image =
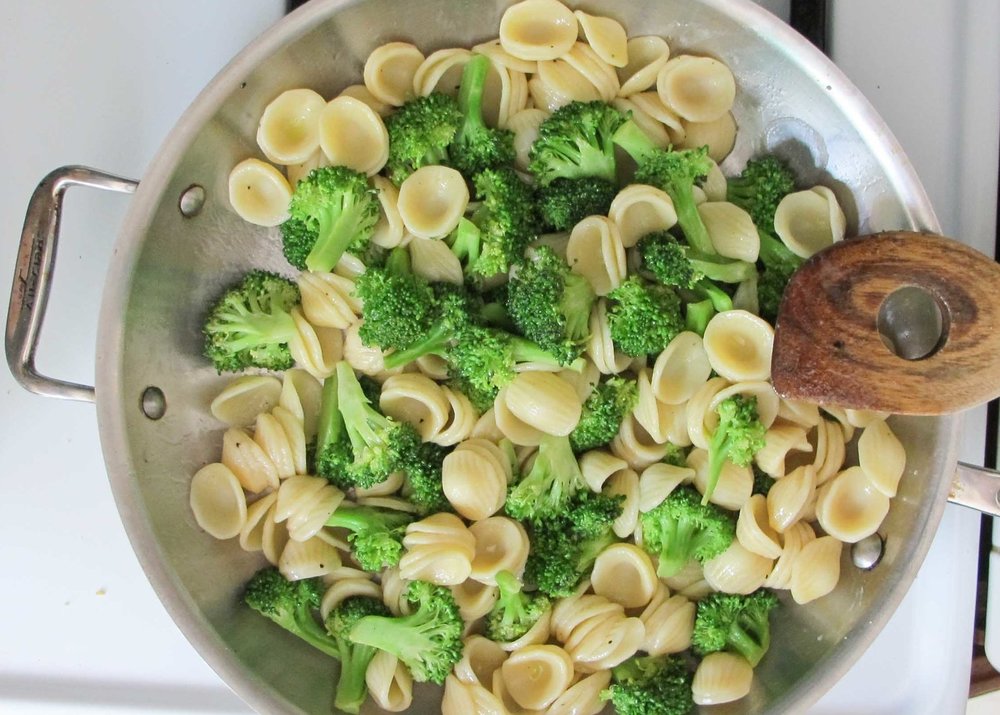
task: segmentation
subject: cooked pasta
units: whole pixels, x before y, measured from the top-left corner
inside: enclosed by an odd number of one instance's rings
[[[452,586],[452,592],[462,618],[466,623],[473,623],[487,614],[493,607],[499,598],[499,589],[494,586],[469,578],[459,584]]]
[[[641,36],[628,39],[627,43],[628,63],[617,71],[621,85],[619,92],[620,96],[626,97],[653,87],[656,83],[659,72],[669,59],[670,51],[667,43],[663,38],[656,36]]]
[[[701,337],[696,333],[688,331],[679,332],[656,358],[650,380],[656,397],[661,402],[672,405],[686,403],[708,379],[713,369]]]
[[[234,474],[243,488],[251,493],[259,493],[269,488],[278,488],[279,477],[277,468],[269,456],[245,430],[233,427],[224,433],[223,438],[221,462]]]
[[[695,470],[689,467],[682,467],[660,462],[652,464],[643,470],[639,478],[639,509],[642,514],[649,511],[659,505],[678,486],[683,483],[693,481],[695,474]]]
[[[254,431],[254,440],[268,456],[275,466],[279,479],[287,478],[297,473],[295,456],[289,438],[282,425],[272,413],[261,413],[257,418]]]
[[[713,370],[726,379],[733,381],[764,380],[769,379],[774,333],[773,328],[761,318],[745,311],[732,310],[716,314],[709,322],[704,333],[703,344]]]
[[[298,307],[290,312],[295,323],[296,331],[289,343],[289,349],[297,365],[318,379],[324,379],[330,375],[343,354],[343,334],[341,330],[310,325]]]
[[[463,654],[462,658],[456,665],[454,671],[457,678],[464,683],[492,684],[493,674],[507,658],[507,651],[503,650],[497,643],[481,635],[471,635],[464,640]]]
[[[816,473],[813,465],[804,465],[778,480],[767,494],[767,503],[768,521],[770,525],[776,532],[783,533],[794,523],[800,519],[814,493],[816,486]]]
[[[388,157],[388,134],[381,117],[365,103],[352,97],[340,96],[329,102],[319,115],[319,140],[323,153],[333,165],[345,166],[370,176],[380,172]]]
[[[406,551],[399,563],[400,576],[407,580],[423,580],[440,585],[458,585],[470,576],[476,545],[474,536],[457,516],[442,512],[408,525],[403,542]]]
[[[823,486],[817,496],[816,509],[816,518],[825,532],[843,542],[854,543],[876,532],[889,511],[890,499],[875,484],[862,467],[851,467],[841,472]]]
[[[507,129],[514,133],[513,143],[516,154],[515,165],[523,171],[527,170],[530,160],[530,150],[532,145],[538,137],[538,128],[548,115],[544,110],[534,107],[520,110],[511,116],[507,122]]]
[[[639,517],[639,510],[640,492],[638,475],[631,469],[623,469],[612,475],[608,482],[604,493],[610,496],[622,496],[621,512],[612,525],[613,532],[620,538],[626,538],[636,530]]]
[[[698,205],[697,210],[717,252],[725,257],[752,263],[757,260],[760,248],[760,240],[755,226],[749,214],[743,209],[730,202],[722,201],[707,201]]]
[[[608,547],[599,554],[594,564],[591,575],[591,583],[594,593],[621,605],[626,609],[643,608],[650,602],[659,583],[654,566],[647,552],[634,544],[618,543]]]
[[[688,55],[679,55],[668,60],[657,75],[657,90],[663,102],[683,119],[693,122],[708,122],[718,119],[732,108],[735,97],[735,82],[732,72],[725,64],[713,58]]]
[[[833,192],[826,187],[818,186],[808,190],[795,192],[784,197],[778,205],[774,219],[774,230],[788,248],[798,256],[806,258],[844,238],[846,227],[846,218]]]
[[[505,707],[498,697],[478,682],[464,682],[453,675],[449,675],[445,680],[443,697],[441,703],[441,715],[465,715],[469,713],[474,713],[484,715],[507,715]]]
[[[196,521],[201,528],[217,539],[228,539],[239,535],[247,521],[247,506],[246,499],[236,476],[223,463],[212,463],[198,470],[192,478],[189,495],[190,506]]]
[[[279,488],[274,517],[276,522],[287,522],[288,535],[292,540],[305,541],[316,535],[344,499],[344,494],[325,479],[304,475],[296,475],[284,480]]]
[[[476,522],[470,526],[469,530],[475,538],[475,550],[470,578],[489,585],[496,585],[496,574],[502,571],[507,571],[519,577],[524,569],[530,547],[527,531],[518,521],[502,516],[492,516]]]
[[[709,158],[717,162],[721,162],[729,155],[735,145],[737,128],[734,116],[731,112],[726,112],[720,117],[714,120],[706,122],[684,122],[683,135],[679,137],[675,145],[678,149],[693,149],[707,145]]]
[[[503,49],[512,56],[524,60],[554,60],[566,54],[577,40],[578,32],[578,22],[571,10],[556,0],[523,0],[505,10],[500,22],[499,40]]]
[[[432,165],[422,167],[406,178],[400,186],[397,207],[406,229],[415,236],[421,238],[442,238],[452,232],[457,226],[469,202],[469,193],[464,179],[456,170],[442,166]]]
[[[387,116],[394,109],[390,105],[377,99],[368,89],[364,84],[355,84],[344,88],[338,96],[345,96],[354,98],[366,104],[378,114],[383,117]]]
[[[751,552],[770,559],[776,559],[781,556],[782,550],[778,534],[772,526],[769,520],[767,496],[759,494],[753,494],[742,506],[739,513],[736,529],[736,538],[743,548]]]
[[[414,74],[413,81],[413,91],[419,96],[426,96],[434,92],[439,92],[454,97],[458,95],[462,73],[472,54],[469,50],[462,48],[446,48],[434,52],[421,63]]]
[[[696,612],[696,604],[681,594],[671,595],[669,588],[661,582],[657,582],[656,589],[650,601],[641,614],[640,619],[644,624],[645,638],[641,649],[650,655],[656,656],[683,652],[690,647]]]
[[[666,443],[657,443],[643,428],[637,421],[634,414],[629,414],[623,419],[618,433],[609,445],[613,454],[627,462],[630,467],[635,470],[642,470],[650,465],[663,459],[670,449],[670,445]]]
[[[391,42],[375,48],[369,55],[365,63],[363,75],[365,87],[378,100],[388,105],[398,107],[414,96],[414,77],[419,67],[424,61],[424,55],[418,48],[411,44],[403,42]]]
[[[813,447],[808,438],[806,428],[790,423],[782,422],[773,424],[765,434],[765,445],[755,454],[754,461],[760,470],[774,478],[779,478],[784,476],[786,472],[786,462],[790,452],[798,452],[807,453],[813,451]]]
[[[771,572],[774,560],[749,551],[742,546],[739,541],[734,541],[728,549],[718,556],[704,563],[704,578],[714,590],[726,593],[741,594],[749,594],[761,587]]]
[[[377,191],[380,205],[380,217],[371,238],[373,244],[380,247],[390,249],[402,244],[404,239],[404,225],[398,209],[399,192],[395,185],[387,178],[378,175],[371,177],[372,184]]]
[[[656,148],[667,149],[671,143],[671,139],[666,127],[663,123],[653,117],[641,106],[634,101],[636,94],[628,97],[616,97],[611,104],[620,111],[630,115],[633,122],[637,125]]]
[[[799,604],[804,604],[828,594],[834,589],[839,580],[842,543],[832,536],[823,536],[806,542],[793,564],[790,585],[791,596]]]
[[[641,648],[645,633],[642,621],[638,618],[626,616],[621,605],[597,595],[576,595],[560,600],[555,606],[552,617],[552,627],[554,635],[563,645],[577,671],[589,673],[611,668],[625,661]]]
[[[735,511],[740,510],[750,497],[753,487],[753,475],[750,467],[742,467],[735,464],[730,461],[726,461],[721,470],[715,487],[710,498],[710,502],[722,507]],[[703,494],[707,489],[709,474],[709,455],[707,451],[696,447],[687,455],[687,465],[694,470],[693,485]]]
[[[462,285],[464,281],[464,276],[460,261],[444,241],[421,238],[413,238],[407,244],[414,274],[432,282],[450,283],[456,285]]]
[[[608,215],[609,219],[616,225],[623,246],[628,248],[637,244],[640,238],[650,233],[667,230],[676,224],[677,218],[672,199],[663,191],[652,186],[641,184],[631,184],[618,192],[611,204]]]
[[[273,515],[271,511],[277,497],[276,493],[272,492],[246,505],[246,518],[239,532],[239,544],[242,549],[249,552],[263,551],[264,533],[269,517],[273,525]]]
[[[319,119],[327,101],[312,89],[300,88],[284,91],[268,104],[261,116],[257,132],[257,144],[269,161],[279,164],[297,164],[308,160],[320,146],[319,133]]]
[[[210,406],[211,413],[219,421],[233,427],[246,427],[254,422],[258,414],[268,411],[278,404],[282,389],[282,382],[270,375],[248,375],[239,377],[230,382],[213,400]]]
[[[303,541],[291,539],[282,551],[278,561],[279,571],[290,581],[319,577],[330,573],[341,566],[340,555],[337,548],[316,536]]]
[[[846,456],[846,439],[839,423],[821,419],[817,426],[816,433],[816,448],[814,462],[817,474],[817,487],[825,484],[841,470]]]
[[[328,614],[346,599],[361,596],[382,600],[382,591],[379,585],[371,579],[371,574],[347,567],[330,571],[327,575],[329,585],[322,598],[320,606],[320,616],[325,619]]]
[[[366,346],[361,339],[359,332],[364,322],[363,318],[349,326],[343,333],[343,359],[357,372],[370,376],[380,375],[385,369],[383,352],[377,348]]]
[[[567,689],[572,681],[574,673],[574,665],[568,653],[560,647],[553,645],[530,645],[513,652],[499,668],[507,690],[511,696],[521,707],[534,710],[540,710],[547,707]]]
[[[601,491],[605,483],[612,475],[620,470],[625,469],[628,465],[626,461],[604,450],[597,450],[587,451],[579,457],[579,464],[584,480],[592,491],[597,492]]]
[[[596,715],[602,711],[606,704],[601,694],[610,686],[611,675],[610,671],[601,671],[582,678],[575,683],[550,705],[546,711],[546,715]]]
[[[799,520],[782,535],[782,553],[775,562],[771,571],[763,585],[768,588],[779,589],[788,589],[790,584],[793,566],[798,559],[804,546],[816,538],[815,532],[808,523]]]
[[[578,41],[564,57],[565,62],[575,69],[597,92],[601,100],[610,102],[617,96],[619,88],[619,81],[614,68],[603,59],[592,46]],[[540,72],[542,63],[538,63]]]
[[[493,408],[496,425],[502,436],[509,440],[515,445],[526,446],[536,446],[540,443],[544,433],[540,430],[524,422],[509,409],[506,400],[506,387],[499,391]]]
[[[405,373],[391,376],[383,383],[379,401],[379,409],[386,415],[398,421],[410,423],[417,431],[423,441],[429,441],[443,429],[449,420],[450,404],[441,387],[433,380],[418,373]]]
[[[626,260],[623,243],[616,225],[606,217],[598,216],[591,216],[576,224],[571,232],[566,251],[566,256],[572,270],[586,278],[590,283],[597,295],[604,296],[620,285],[626,274]]]
[[[366,669],[365,680],[369,695],[377,706],[389,712],[400,712],[409,708],[413,699],[413,684],[412,677],[406,667],[394,656],[385,651],[378,650]]]
[[[588,357],[601,374],[619,374],[632,362],[630,357],[616,350],[611,337],[607,314],[607,305],[604,299],[599,299],[594,304],[589,321],[590,336],[588,340],[586,351]]]
[[[708,654],[699,664],[695,673],[692,685],[693,698],[696,705],[713,705],[731,702],[742,698],[750,692],[753,675],[753,668],[742,656],[722,651]]]
[[[614,67],[623,68],[628,64],[628,49],[626,32],[620,23],[608,17],[594,16],[578,10],[575,14],[579,23],[586,41],[602,61]]]
[[[298,368],[294,368],[284,372],[278,404],[301,423],[304,437],[307,442],[311,442],[315,438],[319,416],[322,386],[320,382],[306,371]]]
[[[857,444],[859,463],[860,467],[871,481],[874,487],[887,497],[894,497],[905,468],[906,457],[904,448],[885,421],[877,420],[865,426]]]
[[[228,198],[233,209],[243,220],[259,226],[272,227],[280,224],[289,218],[288,208],[292,193],[291,187],[285,177],[272,165],[254,158],[248,158],[236,165],[230,173],[228,183]]]
[[[657,92],[653,91],[647,91],[630,95],[627,99],[639,110],[648,116],[651,121],[658,122],[667,131],[668,137],[675,144],[686,136],[686,124],[669,108],[665,105]],[[647,125],[640,125],[645,130]],[[698,189],[704,189],[700,185]]]
[[[518,374],[506,389],[504,401],[508,409],[519,419],[526,424],[546,434],[560,436],[566,436],[576,427],[580,419],[582,407],[574,387],[556,374],[544,372],[529,371]]]

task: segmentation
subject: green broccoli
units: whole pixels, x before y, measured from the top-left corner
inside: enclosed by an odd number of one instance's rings
[[[426,96],[415,98],[397,109],[385,119],[385,123],[389,139],[389,153],[385,168],[389,178],[398,186],[412,173],[425,165],[448,164],[448,150],[462,122],[462,114],[455,99],[445,94],[436,92]]]
[[[659,557],[658,576],[668,578],[678,572],[692,559],[703,562],[718,556],[730,546],[735,536],[735,519],[730,513],[712,504],[702,504],[701,496],[693,487],[681,486],[670,493],[664,501],[640,517],[643,546],[651,554]]]
[[[471,177],[486,169],[513,164],[515,154],[512,131],[488,127],[483,118],[483,93],[491,62],[487,56],[476,54],[466,64],[463,73],[457,103],[463,118],[449,150],[452,165],[467,176]]]
[[[367,645],[355,644],[348,635],[359,620],[368,616],[387,616],[390,612],[380,599],[364,596],[351,596],[339,603],[327,616],[324,623],[326,630],[335,640],[339,650],[340,672],[333,705],[340,711],[357,714],[367,697],[366,673],[368,666],[377,652],[376,648]]]
[[[580,582],[589,574],[598,555],[616,540],[612,527],[614,521],[620,516],[624,497],[598,494],[586,490],[578,493],[565,510],[549,517],[531,522],[530,535],[530,550],[525,569],[525,580],[535,584],[540,591],[554,598],[566,597],[572,594]]]
[[[602,699],[611,701],[618,715],[687,715],[693,709],[692,678],[685,662],[680,656],[635,656],[612,669],[612,685],[600,694]]]
[[[725,650],[737,653],[745,658],[755,668],[769,648],[770,640],[769,614],[778,604],[778,599],[771,590],[760,589],[748,595],[717,593],[710,594],[699,601],[692,637],[692,644],[697,654],[703,656],[710,653]]]
[[[667,452],[665,456],[660,460],[663,463],[679,467],[687,467],[687,454],[684,448],[672,443],[668,442],[666,446]]]
[[[428,514],[445,511],[454,511],[444,494],[442,482],[442,464],[448,450],[436,444],[428,442],[420,444],[416,451],[410,454],[410,460],[401,468],[406,477],[406,498],[424,514]]]
[[[413,516],[405,512],[366,506],[350,506],[340,505],[326,522],[327,526],[347,529],[350,533],[348,537],[356,561],[366,571],[377,572],[397,564],[403,552],[402,540],[405,535],[406,526],[414,520]]]
[[[569,364],[580,356],[590,335],[589,318],[596,297],[588,279],[571,271],[568,265],[552,248],[542,245],[533,249],[527,260],[512,276],[508,285],[507,309],[516,328],[526,337],[554,355],[564,364]]]
[[[506,510],[509,515],[520,520],[536,520],[563,513],[576,493],[588,489],[580,469],[568,436],[543,435],[533,463],[527,474],[516,484],[510,488],[506,502]]]
[[[396,617],[366,616],[358,620],[349,633],[349,638],[357,644],[371,646],[392,654],[407,666],[414,680],[442,684],[462,655],[463,645],[462,640],[464,624],[453,596],[448,588],[421,581],[413,581],[408,585],[406,597],[415,608],[410,615]]]
[[[608,312],[608,324],[612,340],[616,347],[626,354],[635,357],[657,354],[663,350],[678,333],[685,329],[681,300],[671,288],[658,284],[646,282],[636,276],[631,276],[609,293],[610,305]]]
[[[754,276],[756,271],[753,264],[742,261],[724,258],[717,255],[707,255],[680,243],[667,230],[649,234],[643,237],[638,245],[644,266],[663,284],[687,289],[697,290],[705,280],[726,283],[738,283],[748,280]]]
[[[770,490],[777,480],[764,472],[757,466],[753,464],[753,483],[752,494],[760,494],[766,497]]]
[[[552,230],[563,231],[569,230],[586,217],[594,215],[607,215],[612,202],[618,191],[616,183],[599,178],[586,177],[577,179],[557,178],[548,185],[537,190],[537,198],[540,217],[546,226]]]
[[[346,362],[339,362],[333,376],[327,379],[324,389],[324,403],[321,407],[317,445],[317,466],[319,473],[344,489],[354,486],[367,488],[384,481],[393,472],[410,463],[413,454],[419,450],[420,437],[410,424],[398,422],[382,414],[371,405],[350,365]],[[332,393],[335,388],[336,404],[331,408]]]
[[[773,231],[773,220],[777,206],[784,197],[795,190],[795,176],[786,164],[772,154],[749,160],[741,175],[727,180],[727,201],[741,207],[750,215],[756,226],[766,231]]]
[[[330,166],[315,169],[297,184],[290,202],[287,229],[282,231],[283,249],[288,262],[299,269],[320,272],[331,271],[345,251],[359,252],[366,250],[380,215],[380,204],[375,190],[370,186],[366,175],[343,166]]]
[[[510,643],[517,640],[527,633],[535,624],[551,607],[551,600],[543,594],[528,595],[522,592],[523,585],[513,573],[504,570],[496,573],[496,581],[499,591],[499,598],[486,618],[485,633],[491,640]]]
[[[538,137],[531,148],[529,170],[535,177],[540,185],[547,186],[559,178],[571,179],[596,178],[609,182],[616,182],[616,165],[612,138],[616,131],[626,120],[626,116],[611,105],[600,101],[584,102],[575,101],[557,109],[540,124]]]
[[[365,345],[378,347],[385,350],[406,348],[421,338],[429,328],[435,317],[434,291],[429,282],[412,273],[408,249],[396,247],[390,254],[383,268],[368,268],[356,281],[356,294],[363,304],[362,316],[364,320],[359,330],[359,335]]]
[[[597,384],[584,403],[580,421],[568,437],[574,452],[580,453],[606,445],[617,435],[624,417],[631,412],[638,400],[638,389],[635,381],[616,376]]]
[[[339,658],[340,651],[336,640],[330,636],[316,620],[313,612],[319,607],[324,585],[319,579],[304,579],[290,582],[276,568],[268,567],[257,572],[247,584],[244,595],[245,603],[280,626],[331,657]]]
[[[705,299],[699,301],[689,302],[685,304],[685,329],[703,336],[709,322],[712,318],[718,312],[711,299]]]
[[[746,397],[742,395],[735,395],[720,402],[716,409],[719,416],[719,423],[712,435],[708,451],[708,478],[702,502],[707,505],[713,493],[724,465],[728,461],[738,466],[745,467],[751,465],[754,455],[764,446],[766,429],[761,422],[758,414],[756,397]]]
[[[390,370],[402,367],[422,356],[431,355],[447,358],[451,347],[459,338],[465,330],[474,324],[474,316],[478,309],[478,304],[474,297],[463,289],[445,284],[431,284],[433,294],[430,306],[430,320],[423,326],[420,336],[405,346],[400,346],[384,356],[384,362],[386,369]]]
[[[534,238],[537,225],[534,199],[531,189],[510,166],[482,170],[474,179],[475,195],[480,202],[469,219],[460,222],[458,227],[448,239],[450,247],[463,264],[466,276],[476,281],[507,272],[511,265],[519,264],[523,259],[524,250]]]
[[[239,283],[227,290],[211,310],[203,326],[205,341],[204,352],[219,372],[239,371],[252,366],[276,371],[291,368],[294,362],[287,344],[298,332],[290,312],[300,301],[299,289],[294,282],[270,272],[255,270],[246,274]]]
[[[760,248],[759,261],[763,267],[759,274],[757,291],[760,316],[774,323],[786,287],[791,277],[805,260],[790,251],[779,238],[762,229],[757,229],[760,240]]]
[[[672,199],[679,224],[688,245],[702,254],[711,256],[717,253],[699,213],[694,199],[693,188],[697,182],[707,175],[712,166],[712,162],[708,155],[708,147],[676,151],[658,149],[635,123],[629,119],[615,134],[615,142],[629,153],[638,164],[635,176],[635,182],[655,186],[666,192]]]

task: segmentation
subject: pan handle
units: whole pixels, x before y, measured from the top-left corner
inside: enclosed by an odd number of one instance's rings
[[[5,342],[7,362],[14,377],[28,391],[48,396],[81,401],[94,401],[94,387],[40,375],[35,368],[35,354],[47,304],[55,261],[64,193],[72,186],[85,186],[123,193],[133,193],[139,184],[135,181],[81,166],[65,166],[53,171],[44,178],[32,194],[27,210],[19,247],[7,318]]]
[[[995,517],[1000,517],[1000,472],[990,469],[959,462],[957,466],[948,500],[949,502],[970,508]]]

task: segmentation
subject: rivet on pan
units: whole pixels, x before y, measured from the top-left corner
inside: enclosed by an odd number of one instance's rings
[[[143,413],[146,417],[152,420],[158,420],[164,416],[166,409],[166,400],[164,394],[161,389],[155,386],[149,386],[143,391],[140,406]]]
[[[884,543],[880,535],[876,533],[869,536],[859,541],[852,546],[851,551],[852,560],[855,566],[862,570],[870,570],[877,566],[882,557],[884,549]]]
[[[182,215],[188,218],[196,216],[201,210],[205,201],[206,193],[203,187],[194,183],[186,189],[181,195],[179,201],[179,209]]]

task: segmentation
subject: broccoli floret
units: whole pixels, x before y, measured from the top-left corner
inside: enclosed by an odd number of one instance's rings
[[[608,324],[613,343],[625,354],[636,357],[660,353],[680,331],[684,330],[681,300],[672,289],[663,285],[645,282],[633,275],[607,295],[611,302],[608,312]]]
[[[531,547],[525,569],[525,579],[535,584],[540,591],[554,598],[566,597],[572,594],[581,580],[589,574],[598,555],[616,540],[612,527],[614,521],[621,514],[623,497],[598,494],[582,490],[570,503],[567,509],[550,517],[532,522],[530,540]]]
[[[467,176],[472,176],[485,169],[513,164],[515,154],[512,131],[488,127],[483,118],[483,96],[486,79],[490,68],[490,61],[488,57],[476,54],[468,61],[463,72],[458,99],[458,107],[464,117],[449,151],[453,166]]]
[[[276,371],[290,368],[294,362],[287,344],[298,332],[289,311],[299,303],[300,293],[295,283],[273,273],[256,270],[245,275],[239,283],[227,290],[211,310],[203,326],[205,341],[204,353],[219,372],[239,371],[252,366]]]
[[[756,667],[769,648],[770,640],[769,614],[778,604],[778,599],[771,590],[759,589],[748,595],[717,593],[710,594],[698,602],[697,611],[692,638],[692,644],[696,652],[702,656],[718,651],[727,650],[743,656],[752,666]]]
[[[702,502],[707,505],[713,493],[724,465],[728,461],[738,466],[745,467],[751,464],[754,456],[764,445],[766,429],[761,422],[758,414],[756,397],[746,397],[742,395],[735,395],[720,402],[716,409],[719,416],[719,423],[709,443],[708,456],[708,478]]]
[[[433,93],[409,101],[386,118],[385,123],[389,139],[389,153],[385,168],[389,178],[398,186],[411,174],[423,166],[448,163],[448,148],[454,139],[462,120],[462,114],[455,99],[443,93]]]
[[[738,283],[751,279],[755,274],[755,268],[753,264],[737,260],[727,259],[717,255],[705,255],[690,247],[680,243],[666,230],[645,235],[639,242],[638,246],[644,266],[663,284],[697,291],[706,280],[728,283]]]
[[[613,377],[597,385],[584,403],[580,421],[568,437],[574,452],[579,453],[606,445],[617,435],[623,419],[636,405],[638,398],[638,389],[635,382],[621,377]]]
[[[523,478],[510,489],[506,502],[506,510],[509,515],[521,520],[535,520],[552,516],[564,512],[568,504],[577,492],[588,489],[580,469],[568,436],[543,435],[531,468]]]
[[[358,620],[348,635],[355,643],[374,647],[392,654],[407,666],[414,680],[442,684],[452,668],[462,657],[462,635],[464,624],[450,589],[421,581],[412,581],[407,590],[407,599],[415,607],[411,615],[395,617],[367,616]]]
[[[353,486],[368,488],[384,481],[393,472],[403,468],[411,462],[421,443],[419,435],[410,424],[398,422],[382,414],[373,407],[364,392],[353,370],[347,362],[339,362],[333,376],[327,379],[324,389],[324,403],[319,424],[317,456],[318,472],[345,490]],[[334,389],[336,403],[332,410],[329,405]]]
[[[582,102],[575,101],[559,108],[540,124],[538,137],[531,148],[529,170],[543,187],[559,178],[574,179],[592,177],[614,182],[616,178],[616,165],[612,138],[616,131],[626,120],[626,116],[611,105],[600,101]]]
[[[339,658],[340,653],[338,645],[316,620],[314,612],[319,606],[323,591],[322,582],[318,579],[287,580],[276,568],[268,567],[257,572],[247,584],[244,595],[244,601],[250,607],[319,650],[335,658]]]
[[[684,660],[678,656],[639,656],[629,659],[612,670],[613,681],[609,688],[601,693],[601,699],[611,701],[618,715],[687,715],[693,709],[692,678]]]
[[[692,559],[704,562],[719,555],[729,547],[735,537],[735,522],[732,515],[713,504],[702,504],[701,495],[692,487],[682,486],[677,488],[659,505],[642,515],[640,519],[643,545],[646,550],[659,558],[658,575],[665,579],[677,573]]]
[[[466,276],[475,281],[507,272],[510,266],[522,262],[524,250],[534,238],[537,220],[532,190],[511,167],[501,167],[482,171],[474,177],[475,196],[480,202],[469,220],[461,221],[455,232],[448,238],[450,247],[463,264]]]
[[[773,322],[777,315],[781,300],[788,282],[793,274],[803,264],[803,259],[790,251],[781,240],[769,232],[758,228],[760,243],[759,261],[762,265],[757,286],[759,310],[762,317]]]
[[[356,281],[356,295],[362,300],[364,321],[359,330],[359,335],[365,345],[378,347],[384,350],[405,348],[420,339],[430,327],[435,317],[435,300],[434,291],[427,281],[412,272],[408,249],[396,248],[390,254],[383,268],[368,268]]]
[[[778,205],[784,197],[795,190],[795,176],[786,164],[772,154],[749,160],[741,175],[727,180],[727,200],[741,207],[750,215],[756,226],[767,231],[772,231],[774,215]]]
[[[684,448],[672,443],[668,442],[666,446],[667,450],[666,454],[660,461],[663,463],[678,467],[687,467],[687,455]]]
[[[327,272],[333,269],[345,251],[365,251],[380,215],[380,206],[376,191],[369,184],[366,175],[343,166],[330,166],[315,169],[297,184],[289,205],[290,225],[282,231],[283,246],[286,258],[298,269],[320,272]]]
[[[355,558],[363,570],[375,572],[397,565],[403,552],[402,540],[405,535],[406,526],[413,521],[414,517],[404,512],[367,506],[342,506],[336,509],[326,523],[327,526],[343,528],[350,532],[348,538]]]
[[[422,356],[432,354],[446,359],[451,346],[466,328],[472,325],[472,317],[477,309],[476,301],[463,289],[445,284],[431,284],[434,294],[432,306],[433,316],[423,333],[414,341],[404,348],[399,348],[383,357],[386,369],[392,370],[403,366]]]
[[[752,494],[759,494],[766,497],[772,487],[773,487],[777,480],[764,472],[754,464],[753,466],[753,481]]]
[[[442,464],[448,450],[438,445],[429,442],[420,444],[416,451],[411,454],[408,463],[401,469],[406,476],[407,488],[407,499],[420,509],[421,513],[428,514],[445,511],[454,511],[444,494],[442,482]]]
[[[693,149],[675,151],[658,149],[635,123],[629,120],[615,133],[615,141],[633,157],[638,164],[635,176],[635,182],[656,186],[666,192],[672,199],[680,227],[688,244],[702,254],[711,256],[717,253],[697,208],[693,192],[694,183],[706,177],[712,165],[707,146]]]
[[[512,276],[508,285],[508,312],[516,327],[523,335],[554,355],[564,364],[570,363],[580,356],[590,335],[589,318],[596,297],[588,279],[571,271],[568,264],[549,246],[539,246],[532,250],[528,259]]]
[[[584,218],[594,215],[607,215],[613,200],[618,191],[616,184],[604,179],[587,177],[578,179],[557,178],[547,186],[539,188],[537,197],[540,217],[548,228],[558,231],[569,230]]]
[[[496,581],[499,591],[499,599],[487,616],[485,630],[487,637],[498,642],[513,642],[525,635],[549,609],[551,605],[550,599],[542,594],[529,595],[522,592],[523,585],[513,573],[504,570],[496,573]]]
[[[380,599],[364,596],[352,596],[345,599],[327,615],[324,624],[328,633],[335,639],[339,650],[340,664],[340,672],[334,702],[335,707],[340,711],[357,714],[367,697],[366,673],[368,666],[377,652],[376,648],[366,645],[354,643],[348,635],[360,619],[369,616],[387,616],[390,612]]]

